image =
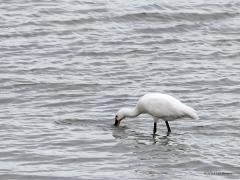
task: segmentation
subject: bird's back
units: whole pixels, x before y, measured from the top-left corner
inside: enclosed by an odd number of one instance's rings
[[[197,115],[194,109],[182,103],[178,100],[170,95],[158,93],[149,93],[140,98],[138,102],[137,106],[142,113],[146,113],[150,114],[155,117],[162,118],[169,118],[173,120],[182,117],[187,116],[193,118],[193,119],[197,119]]]

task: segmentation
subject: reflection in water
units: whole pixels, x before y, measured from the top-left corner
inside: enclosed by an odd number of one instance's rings
[[[187,146],[183,144],[180,144],[181,140],[180,137],[177,136],[177,134],[170,135],[166,135],[162,136],[156,134],[155,136],[152,136],[152,134],[148,134],[140,132],[135,131],[128,128],[126,127],[128,126],[121,126],[117,127],[113,127],[112,132],[113,137],[117,138],[115,139],[120,139],[125,141],[124,145],[127,142],[132,145],[133,144],[137,147],[144,147],[144,145],[152,147],[153,149],[161,147],[160,150],[162,149],[163,151],[180,150],[186,150],[187,148]]]
[[[115,137],[117,139],[124,139],[128,137],[128,135],[126,131],[128,129],[127,126],[123,126],[115,127],[113,124],[112,126],[112,133],[113,137]]]

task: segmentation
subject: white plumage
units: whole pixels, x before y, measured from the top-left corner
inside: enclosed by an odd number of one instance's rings
[[[168,129],[168,135],[171,131],[170,126],[169,127],[168,121],[172,121],[180,118],[187,117],[194,119],[198,119],[198,116],[195,110],[181,102],[177,99],[171,96],[166,94],[156,93],[148,93],[140,98],[137,104],[134,108],[123,108],[118,111],[115,117],[115,124],[117,127],[120,123],[120,121],[126,117],[135,117],[139,115],[139,114],[146,113],[152,115],[154,120],[154,127],[153,131],[154,135],[156,133],[157,123],[159,119],[160,119],[164,120]]]

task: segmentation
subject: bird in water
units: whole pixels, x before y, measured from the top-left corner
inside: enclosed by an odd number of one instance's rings
[[[134,108],[123,108],[119,110],[116,114],[115,119],[115,126],[119,126],[121,121],[125,118],[128,117],[135,117],[143,113],[151,115],[153,118],[154,123],[153,130],[153,135],[155,135],[157,130],[157,124],[159,120],[160,119],[164,121],[167,127],[168,132],[167,135],[171,134],[171,129],[168,121],[173,121],[182,118],[186,117],[194,119],[198,119],[198,116],[195,110],[181,102],[177,99],[171,96],[166,94],[156,93],[148,93],[141,97]]]

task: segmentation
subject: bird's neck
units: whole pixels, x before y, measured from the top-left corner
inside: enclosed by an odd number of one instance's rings
[[[126,117],[135,117],[139,115],[140,114],[139,110],[135,107],[133,108],[127,108],[125,109],[125,113],[124,113]]]

